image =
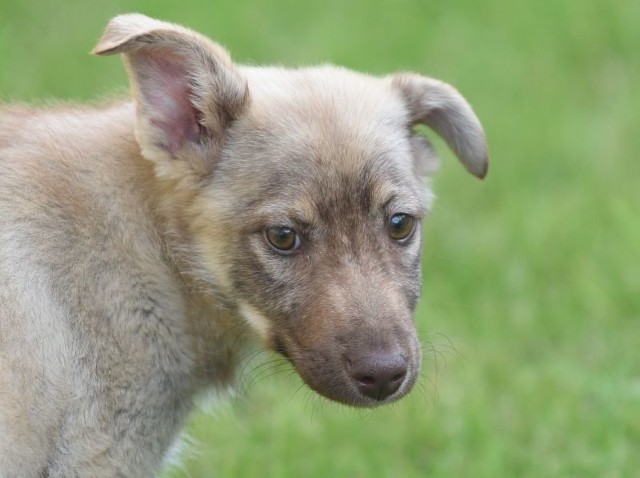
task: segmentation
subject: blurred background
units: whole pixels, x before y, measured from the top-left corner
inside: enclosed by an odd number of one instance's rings
[[[190,424],[191,446],[181,466],[165,472],[164,477],[625,477],[640,476],[640,94],[640,2],[633,0],[484,0],[419,1],[325,0],[319,3],[288,0],[80,1],[0,0],[0,98],[4,101],[44,102],[52,100],[85,101],[127,91],[127,82],[119,58],[98,58],[88,55],[109,18],[118,13],[137,11],[192,27],[226,45],[238,62],[292,66],[329,62],[376,74],[410,69],[453,83],[474,106],[488,133],[492,162],[489,178],[483,183],[468,176],[440,141],[435,140],[443,161],[433,184],[439,199],[426,227],[423,298],[416,317],[424,344],[424,370],[420,385],[409,397],[391,407],[370,411],[349,410],[315,397],[290,371],[260,368],[243,373],[241,397],[221,401],[212,413],[195,413]]]

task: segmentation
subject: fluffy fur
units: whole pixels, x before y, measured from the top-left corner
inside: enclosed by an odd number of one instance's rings
[[[185,28],[132,14],[113,18],[94,53],[124,55],[134,99],[101,106],[0,107],[0,476],[145,476],[154,474],[190,411],[194,395],[203,389],[231,387],[243,350],[256,338],[288,358],[309,386],[326,397],[354,406],[374,406],[394,401],[408,393],[418,376],[421,354],[412,317],[420,290],[421,222],[431,203],[425,178],[436,160],[427,142],[412,131],[415,123],[427,124],[443,137],[473,175],[484,177],[488,163],[484,131],[469,105],[452,86],[412,73],[376,78],[331,66],[295,70],[236,66],[222,47]],[[266,230],[295,233],[297,247],[287,252],[270,245]],[[416,224],[402,241],[390,236],[393,218],[410,218]]]

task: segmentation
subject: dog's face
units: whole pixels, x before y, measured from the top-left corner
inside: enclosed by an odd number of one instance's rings
[[[406,108],[383,82],[333,68],[309,70],[246,70],[252,96],[251,108],[229,129],[227,144],[208,188],[205,210],[217,211],[214,227],[227,231],[224,258],[217,257],[219,243],[212,252],[210,263],[225,269],[225,278],[245,317],[263,334],[273,348],[289,358],[305,381],[316,391],[335,400],[356,405],[373,405],[397,399],[411,389],[420,368],[420,351],[412,316],[420,290],[421,222],[428,205],[424,180],[418,173],[427,161],[428,149],[410,136]]]
[[[421,227],[430,202],[425,178],[435,160],[427,142],[412,131],[414,123],[426,123],[441,134],[473,174],[485,176],[487,160],[483,131],[468,104],[450,86],[416,75],[401,75],[379,79],[331,67],[301,70],[236,68],[220,47],[185,29],[137,16],[116,17],[97,49],[98,53],[125,52],[138,104],[138,138],[146,157],[156,162],[158,178],[198,190],[191,196],[187,223],[202,273],[275,350],[288,358],[308,385],[322,395],[350,405],[373,406],[398,399],[412,388],[420,370],[421,354],[412,316],[420,293]]]

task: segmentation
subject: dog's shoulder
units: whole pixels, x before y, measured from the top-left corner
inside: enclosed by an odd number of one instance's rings
[[[146,268],[150,277],[167,275],[156,263],[161,264],[162,250],[151,208],[149,192],[153,176],[152,166],[141,157],[133,132],[135,117],[133,106],[125,102],[99,106],[58,105],[46,107],[12,106],[0,107],[0,236],[2,243],[0,258],[0,279],[18,264],[33,277],[44,273],[51,284],[64,290],[64,296],[83,289],[94,293],[93,299],[96,303],[101,299],[108,301],[104,288]]]

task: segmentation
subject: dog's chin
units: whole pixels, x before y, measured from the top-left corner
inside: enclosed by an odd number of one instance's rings
[[[356,408],[375,408],[393,403],[399,400],[408,394],[413,386],[407,387],[406,391],[399,391],[388,397],[382,400],[373,399],[362,394],[355,390],[345,389],[341,391],[329,391],[327,394],[327,389],[321,385],[316,386],[305,381],[310,388],[323,397],[337,403]]]
[[[332,359],[323,355],[322,360],[313,360],[318,358],[319,354],[311,353],[310,357],[302,356],[296,353],[291,353],[281,346],[275,347],[275,351],[283,356],[291,363],[298,374],[309,388],[328,400],[356,408],[374,408],[395,402],[407,395],[412,389],[415,384],[418,374],[416,370],[410,370],[402,384],[395,392],[383,398],[373,398],[362,393],[347,372],[341,358]]]

